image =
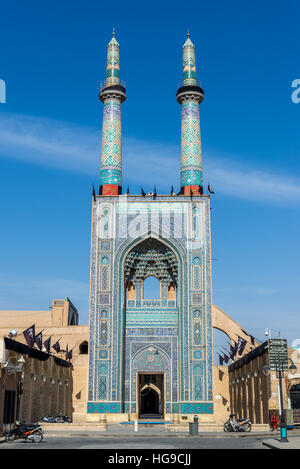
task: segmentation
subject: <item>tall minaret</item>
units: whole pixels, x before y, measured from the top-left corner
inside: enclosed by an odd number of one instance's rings
[[[113,36],[107,47],[107,59],[106,78],[104,87],[100,90],[99,98],[104,105],[103,118],[101,156],[100,185],[100,193],[103,195],[117,195],[121,193],[122,189],[122,140],[121,117],[121,104],[125,101],[126,97],[125,89],[120,83],[120,56],[119,51],[120,47],[115,38],[115,32],[113,29]]]
[[[200,119],[199,116],[199,104],[203,101],[204,93],[201,87],[197,85],[196,75],[195,52],[195,47],[191,40],[188,32],[186,41],[183,47],[183,82],[177,92],[176,96],[177,100],[182,106],[181,115],[181,189],[183,194],[190,195],[191,191],[195,195],[203,193],[202,158],[201,145]]]

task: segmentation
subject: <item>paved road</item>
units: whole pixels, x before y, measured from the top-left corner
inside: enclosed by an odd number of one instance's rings
[[[43,442],[37,444],[23,441],[18,441],[11,443],[2,443],[0,449],[8,449],[110,449],[114,450],[143,449],[160,449],[158,450],[176,449],[265,449],[262,444],[264,437],[236,438],[226,438],[222,437],[206,438],[171,436],[167,438],[146,438],[141,436],[117,438],[105,437],[87,438],[89,437],[66,437],[62,438],[45,436]]]

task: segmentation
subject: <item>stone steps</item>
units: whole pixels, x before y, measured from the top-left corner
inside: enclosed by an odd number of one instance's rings
[[[77,422],[73,423],[42,423],[42,428],[46,431],[79,431],[83,430],[84,431],[88,430],[97,431],[107,431],[107,424],[105,423],[97,423],[99,422],[93,423],[80,422]]]

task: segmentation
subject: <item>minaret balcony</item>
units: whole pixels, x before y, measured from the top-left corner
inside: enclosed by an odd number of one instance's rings
[[[177,89],[178,90],[183,87],[188,86],[188,87],[191,86],[196,86],[201,88],[202,89],[203,89],[202,84],[203,83],[199,80],[196,80],[196,83],[193,85],[185,85],[182,79],[178,82]]]
[[[180,81],[178,85],[176,96],[177,101],[181,104],[184,100],[189,99],[195,99],[200,103],[203,101],[204,97],[204,92],[203,90],[201,81],[196,81],[196,84],[192,85],[184,85],[182,81]]]
[[[112,86],[118,86],[118,85],[125,89],[126,88],[126,84],[125,81],[121,80],[120,79],[119,84],[111,85],[109,83],[108,87],[106,84],[106,80],[100,82],[100,92],[102,92],[106,87],[108,88]]]
[[[112,97],[116,97],[120,99],[123,103],[126,99],[126,93],[125,82],[121,81],[120,80],[120,84],[108,84],[107,86],[105,81],[100,83],[100,90],[99,97],[100,101],[104,102],[107,98]]]

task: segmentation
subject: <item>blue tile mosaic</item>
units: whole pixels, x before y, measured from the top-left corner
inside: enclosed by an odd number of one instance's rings
[[[99,196],[93,204],[90,317],[89,401],[88,412],[134,412],[138,411],[137,380],[138,373],[164,373],[165,411],[176,413],[212,413],[212,378],[210,237],[209,203],[207,197],[195,197],[193,201],[188,197],[175,198],[157,196],[156,201],[133,196],[119,197]],[[142,293],[143,279],[152,274],[160,280],[162,288],[162,300],[143,300]],[[127,285],[130,280],[135,284],[136,298],[126,301]],[[176,300],[169,300],[167,296],[169,282],[176,284]],[[196,213],[197,219],[191,226],[190,221]],[[100,238],[107,232],[109,240]],[[104,206],[106,211],[103,217]]]

